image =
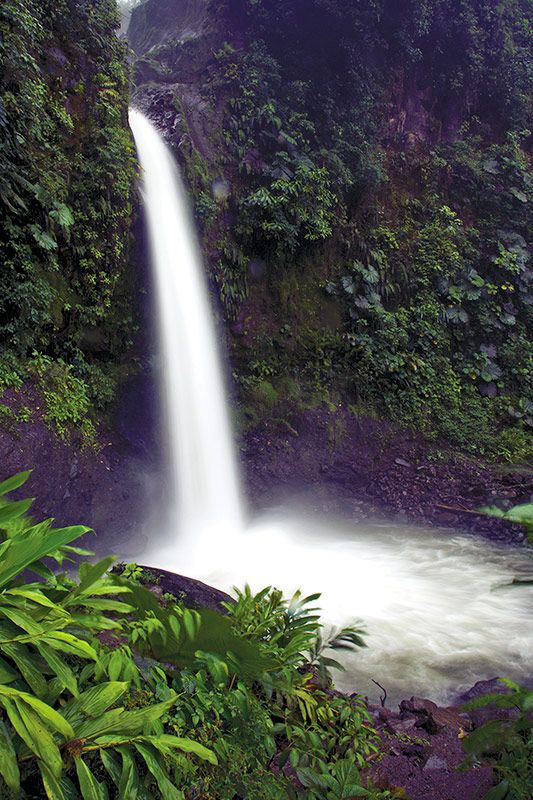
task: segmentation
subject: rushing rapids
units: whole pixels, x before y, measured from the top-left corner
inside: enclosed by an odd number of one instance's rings
[[[478,679],[499,675],[525,680],[529,675],[533,646],[530,628],[533,594],[529,587],[508,587],[515,574],[530,571],[531,563],[526,552],[505,550],[470,537],[384,524],[357,526],[282,512],[246,523],[213,320],[201,260],[185,196],[173,158],[154,126],[139,111],[131,111],[130,120],[143,173],[143,186],[157,296],[156,311],[160,335],[162,394],[165,408],[170,484],[167,525],[173,540],[151,541],[148,552],[138,555],[144,562],[207,580],[225,589],[248,580],[255,589],[271,583],[290,593],[301,587],[305,593],[320,591],[324,620],[338,626],[361,618],[368,633],[368,649],[344,659],[347,671],[338,682],[344,687],[375,695],[374,678],[395,697],[413,690],[444,701],[453,689],[464,687]]]

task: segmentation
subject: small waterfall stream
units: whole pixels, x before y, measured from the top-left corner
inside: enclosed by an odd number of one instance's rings
[[[164,550],[153,540],[148,553],[138,554],[143,562],[200,578],[226,589],[249,582],[255,590],[271,584],[291,593],[299,587],[306,593],[320,591],[324,620],[334,625],[349,624],[361,616],[368,631],[368,649],[345,658],[346,673],[338,682],[341,687],[375,696],[372,677],[388,689],[391,702],[413,690],[441,701],[479,679],[501,675],[521,680],[531,677],[533,592],[528,587],[506,588],[516,572],[530,572],[532,562],[525,551],[500,548],[472,537],[385,524],[357,525],[287,513],[267,515],[245,527],[243,506],[215,334],[201,260],[181,183],[172,157],[154,126],[139,112],[131,111],[130,120],[142,167],[144,200],[150,237],[160,336],[162,389],[165,405],[171,491],[168,514],[173,543]]]

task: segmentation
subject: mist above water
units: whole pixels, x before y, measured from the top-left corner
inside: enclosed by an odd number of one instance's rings
[[[526,551],[502,549],[471,537],[390,525],[347,525],[333,520],[292,515],[286,511],[266,516],[246,524],[213,321],[200,256],[185,197],[173,159],[156,129],[141,113],[132,110],[130,118],[143,173],[143,186],[156,288],[161,357],[161,381],[166,420],[170,484],[174,488],[169,497],[165,536],[151,541],[143,562],[201,579],[226,590],[248,582],[257,590],[271,584],[291,594],[300,587],[305,594],[320,592],[325,625],[342,626],[361,618],[368,633],[368,647],[344,659],[347,671],[337,680],[340,687],[377,696],[372,678],[387,688],[391,699],[414,692],[440,700],[482,678],[499,675],[524,680],[528,677],[533,649],[530,627],[533,593],[529,587],[506,587],[517,573],[526,573],[532,566]]]

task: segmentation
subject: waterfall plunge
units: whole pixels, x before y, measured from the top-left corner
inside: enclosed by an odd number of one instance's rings
[[[201,261],[177,169],[158,132],[142,114],[132,110],[130,120],[140,157],[157,295],[157,313],[160,330],[161,368],[172,492],[168,505],[173,546],[158,550],[154,541],[140,558],[156,566],[188,574],[227,589],[248,581],[256,590],[272,583],[290,594],[299,587],[306,593],[320,591],[324,620],[335,625],[348,624],[361,616],[368,632],[368,649],[344,658],[347,670],[338,685],[376,696],[372,678],[388,688],[390,700],[415,691],[442,701],[455,689],[465,688],[478,679],[502,675],[525,681],[529,676],[533,645],[531,634],[532,591],[527,588],[505,588],[516,572],[528,572],[532,565],[526,553],[497,547],[471,537],[384,524],[355,525],[285,513],[261,518],[246,529],[215,337]]]
[[[170,491],[168,523],[172,529],[191,533],[190,547],[200,538],[209,537],[209,531],[224,528],[228,536],[240,532],[243,526],[243,509],[214,327],[199,253],[188,210],[188,202],[173,158],[153,125],[138,111],[130,110],[130,123],[137,146],[143,175],[145,203],[157,297],[157,315],[161,355],[162,391],[165,409]]]

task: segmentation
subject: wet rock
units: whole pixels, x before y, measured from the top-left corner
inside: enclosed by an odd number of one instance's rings
[[[427,699],[413,697],[409,700],[405,700],[400,703],[400,711],[415,715],[416,721],[416,727],[423,728],[430,734],[435,734],[447,727],[453,730],[471,730],[472,726],[469,716],[458,709],[454,707],[443,708],[439,707],[433,702]]]
[[[489,721],[499,719],[512,719],[519,713],[517,709],[513,708],[500,708],[496,703],[492,703],[487,706],[467,710],[467,714],[473,727],[477,728]],[[497,678],[479,681],[470,689],[459,697],[458,699],[461,704],[469,702],[487,694],[507,694],[511,690]]]
[[[231,601],[231,597],[224,592],[197,580],[163,570],[150,567],[142,567],[153,575],[160,593],[169,593],[184,600],[189,607],[197,609],[208,609],[219,612],[225,613],[221,603]]]
[[[406,719],[389,719],[387,722],[387,728],[391,730],[394,734],[399,735],[405,734],[414,733],[417,726],[417,722],[416,718],[410,718]]]
[[[448,769],[447,762],[442,758],[436,755],[433,755],[428,758],[423,768],[425,770],[437,770]]]
[[[331,411],[325,407],[314,409],[294,408],[285,401],[274,416],[290,418],[290,424],[299,434],[298,441],[285,448],[286,433],[270,419],[263,419],[244,435],[243,470],[247,480],[249,494],[256,507],[263,508],[300,495],[304,486],[312,486],[314,493],[330,494],[333,513],[343,514],[343,504],[348,500],[352,507],[361,502],[369,516],[385,515],[400,522],[416,522],[440,527],[444,525],[478,534],[489,539],[518,545],[525,539],[521,526],[477,513],[479,507],[492,504],[512,488],[516,495],[514,502],[525,502],[530,491],[531,478],[526,471],[509,474],[455,454],[442,445],[442,458],[433,461],[430,445],[415,435],[394,427],[391,423],[351,414],[344,407]],[[342,436],[332,436],[332,426],[342,431]],[[247,309],[248,317],[255,309]]]
[[[407,744],[402,746],[401,753],[406,756],[410,758],[423,758],[425,754],[425,747],[422,745],[414,743],[416,744]]]
[[[400,466],[401,466],[409,468],[412,466],[409,462],[404,459],[400,458],[395,458],[394,463]]]

